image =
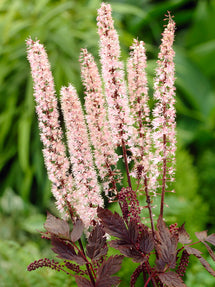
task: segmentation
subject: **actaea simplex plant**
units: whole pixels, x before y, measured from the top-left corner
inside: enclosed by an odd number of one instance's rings
[[[61,107],[65,124],[67,146],[64,142],[63,130],[60,123],[57,99],[52,74],[45,49],[40,43],[29,38],[26,42],[28,58],[34,83],[34,93],[45,162],[49,178],[52,184],[52,192],[56,200],[56,205],[63,219],[57,218],[49,213],[44,225],[46,232],[41,232],[42,236],[51,241],[53,251],[64,261],[58,262],[46,258],[35,261],[28,266],[29,271],[45,266],[74,276],[78,287],[104,287],[119,286],[120,278],[113,275],[119,271],[124,256],[128,257],[139,265],[128,280],[131,286],[135,286],[137,278],[141,275],[144,287],[155,286],[181,287],[186,286],[183,280],[190,255],[196,256],[208,272],[215,276],[215,272],[201,255],[201,252],[192,246],[201,241],[206,247],[215,262],[215,256],[209,244],[215,245],[215,234],[207,235],[206,231],[196,233],[198,242],[192,242],[183,225],[178,227],[176,223],[168,227],[163,218],[166,192],[171,192],[174,180],[176,140],[175,130],[176,124],[175,120],[174,53],[173,47],[175,24],[169,12],[166,17],[167,23],[162,36],[154,83],[154,108],[151,113],[148,104],[149,99],[146,72],[146,58],[144,42],[134,39],[127,63],[127,84],[125,80],[123,64],[120,60],[120,50],[118,36],[113,24],[110,5],[102,3],[97,16],[102,79],[92,55],[85,48],[81,52],[80,58],[82,79],[85,90],[85,113],[84,113],[75,89],[71,84],[61,89]],[[121,215],[104,208],[104,197],[119,204]],[[160,212],[157,219],[153,214],[153,197],[160,198]],[[121,255],[107,256],[109,246],[118,250]],[[137,198],[145,197],[145,206],[141,206]],[[82,243],[82,234],[88,237],[86,247]],[[119,162],[124,164],[125,173],[118,168]]]

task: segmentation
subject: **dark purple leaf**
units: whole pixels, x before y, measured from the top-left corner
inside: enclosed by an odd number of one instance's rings
[[[143,254],[135,248],[135,246],[131,244],[126,244],[125,242],[118,240],[114,240],[109,243],[111,247],[112,247],[120,251],[120,253],[127,257],[132,258],[133,261],[136,262],[144,262],[146,259],[145,255]]]
[[[87,256],[93,260],[97,260],[101,257],[106,255],[108,250],[107,246],[106,245],[106,240],[105,233],[101,225],[99,224],[97,224],[90,234],[89,238],[88,239],[88,244],[86,247],[87,252]]]
[[[105,260],[99,268],[97,273],[99,278],[103,278],[105,276],[110,276],[114,274],[120,270],[121,268],[121,264],[124,257],[121,255],[117,255],[113,256],[110,256],[107,260],[106,262]]]
[[[105,262],[104,260],[102,264],[99,268],[97,272],[96,287],[110,287],[119,285],[120,279],[121,278],[113,276],[115,277],[113,277],[111,276],[120,270],[122,261],[124,256],[118,255],[115,256],[110,256]]]
[[[184,225],[185,225],[184,223],[181,227],[180,226],[178,230],[179,238],[179,242],[183,244],[188,244],[192,242],[192,241],[189,236],[189,235],[186,231]]]
[[[59,255],[56,257],[64,259],[74,261],[78,264],[81,265],[86,264],[86,260],[79,254],[76,254],[74,247],[71,244],[64,241],[54,236],[51,237],[51,242],[53,246],[52,250]]]
[[[207,237],[205,240],[215,246],[215,233],[212,234],[208,236]]]
[[[75,277],[76,281],[78,287],[93,287],[92,283],[84,277],[76,275]]]
[[[120,282],[120,278],[115,276],[112,277],[106,276],[102,278],[100,278],[97,280],[96,281],[96,287],[113,287],[118,286],[118,285]]]
[[[207,237],[207,231],[202,231],[200,232],[195,232],[196,237],[201,241],[205,241]]]
[[[169,265],[170,268],[175,268],[176,262],[177,246],[178,240],[178,236],[170,233],[170,232],[163,220],[161,216],[160,218],[159,216],[157,226],[158,232],[155,233],[158,238],[159,243],[157,245],[156,243],[156,248],[160,262],[159,263],[160,266],[164,264],[161,264],[162,261]]]
[[[147,254],[151,252],[154,248],[154,242],[152,232],[151,232],[147,229],[146,228],[141,232],[140,239],[140,243],[139,241],[140,246],[140,250],[145,253]]]
[[[211,267],[207,261],[201,256],[202,253],[198,250],[197,249],[186,246],[185,247],[185,248],[189,255],[190,254],[191,254],[197,257],[201,263],[209,273],[215,277],[215,272]]]
[[[162,258],[158,258],[157,260],[156,258],[156,269],[160,272],[164,271],[164,270],[166,266],[166,260],[165,262]]]
[[[131,243],[135,244],[137,240],[139,232],[138,226],[136,222],[132,220],[131,219],[128,225],[128,229],[129,239]]]
[[[66,238],[69,238],[69,232],[70,230],[68,222],[65,221],[61,219],[57,218],[51,214],[49,213],[47,213],[47,218],[45,223],[44,224],[44,228],[50,233],[55,235],[62,236]]]
[[[210,255],[213,260],[214,262],[215,260],[215,255],[213,251],[209,245],[205,242],[201,242],[204,244],[208,251]]]
[[[185,283],[183,281],[178,274],[172,271],[168,271],[170,272],[162,273],[158,274],[158,276],[162,283],[166,285],[168,287],[186,287]]]
[[[99,207],[97,213],[98,211],[98,216],[101,220],[104,227],[105,231],[106,232],[111,235],[119,238],[124,240],[128,240],[129,235],[125,224],[123,218],[117,213],[115,211],[114,215],[110,210],[101,208]]]
[[[211,275],[215,277],[215,272],[207,261],[202,257],[198,257],[199,260],[203,266]]]
[[[71,241],[75,242],[79,239],[80,239],[83,233],[84,229],[84,225],[81,219],[77,219],[73,227],[73,229],[70,236],[71,240]]]
[[[185,249],[188,253],[188,254],[196,256],[197,258],[200,257],[201,257],[202,252],[201,252],[197,249],[187,246],[184,247]]]

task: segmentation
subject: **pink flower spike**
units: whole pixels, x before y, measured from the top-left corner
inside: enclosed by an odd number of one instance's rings
[[[76,201],[74,206],[84,223],[87,229],[90,225],[92,220],[96,218],[97,208],[99,206],[103,206],[103,201],[100,192],[99,186],[97,180],[97,175],[94,168],[93,163],[92,154],[90,148],[88,137],[87,128],[85,122],[84,116],[82,111],[81,104],[78,98],[76,91],[71,84],[69,87],[63,87],[61,90],[61,100],[64,119],[66,126],[66,130],[68,146],[70,155],[70,159],[72,166],[72,170],[77,190],[75,194]]]
[[[157,62],[158,66],[156,70],[156,76],[154,86],[155,91],[154,96],[156,103],[153,113],[154,118],[152,122],[153,130],[154,146],[156,150],[155,159],[159,158],[158,164],[159,168],[159,173],[158,177],[162,179],[162,196],[163,198],[166,188],[166,178],[170,179],[174,178],[174,170],[176,143],[175,129],[176,125],[175,120],[175,91],[174,82],[175,78],[174,75],[175,71],[173,59],[175,54],[173,48],[172,48],[174,40],[175,24],[169,13],[168,18],[168,23],[162,35],[163,35],[162,42],[160,48],[159,59]],[[163,212],[163,202],[161,205],[161,216]]]
[[[118,36],[116,31],[114,28],[114,23],[111,14],[111,8],[110,4],[101,3],[101,9],[98,9],[98,15],[97,19],[98,31],[100,38],[100,56],[102,67],[102,74],[104,82],[105,88],[105,95],[107,99],[108,109],[108,116],[111,128],[114,144],[121,145],[121,141],[124,140],[126,143],[132,135],[132,127],[133,121],[130,112],[126,90],[126,87],[124,79],[124,74],[123,65],[120,60],[120,49]]]
[[[149,123],[150,123],[149,112],[150,112],[148,104],[149,99],[148,96],[148,90],[146,72],[145,70],[146,66],[146,60],[145,49],[143,41],[139,41],[134,39],[133,45],[130,47],[131,51],[127,66],[128,76],[128,86],[130,98],[130,102],[131,112],[134,118],[135,123],[134,126],[133,139],[133,146],[131,150],[135,164],[135,176],[139,179],[144,177],[142,176],[148,176],[149,169],[150,165],[149,152],[150,154],[151,141]]]
[[[63,214],[66,210],[68,216],[67,203],[67,196],[72,184],[72,179],[68,177],[69,167],[69,162],[65,152],[65,147],[62,141],[63,133],[59,121],[59,115],[57,105],[57,99],[55,95],[54,83],[47,55],[44,47],[40,43],[29,38],[26,42],[27,46],[27,57],[30,63],[31,71],[34,83],[34,95],[36,103],[36,109],[39,121],[40,137],[43,144],[43,153],[48,174],[49,179],[52,183],[52,192],[57,201],[57,207]]]
[[[116,168],[117,162],[119,157],[115,151],[113,146],[110,128],[107,121],[107,114],[105,101],[102,89],[102,83],[99,74],[97,66],[92,55],[88,53],[87,49],[82,49],[80,58],[81,66],[81,70],[82,80],[85,87],[85,105],[87,114],[86,117],[90,133],[90,137],[94,148],[94,154],[95,162],[101,178],[104,184],[106,196],[112,183],[112,190],[116,195]]]

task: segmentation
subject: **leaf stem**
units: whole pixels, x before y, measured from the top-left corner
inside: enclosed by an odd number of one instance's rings
[[[154,241],[154,245],[156,245],[155,236],[155,230],[154,226],[153,217],[151,205],[151,200],[148,190],[147,178],[148,177],[144,176],[144,185],[145,187],[146,201],[149,212],[150,219],[152,232],[153,237]],[[156,250],[155,254],[156,252],[156,258],[158,258],[158,255]]]
[[[147,272],[149,276],[149,277],[145,284],[144,283],[144,287],[148,287],[147,286],[150,281],[152,281],[153,286],[156,287],[157,285],[157,284],[154,279],[153,277],[156,272],[157,271],[150,273],[150,264],[149,266],[148,261],[146,261],[145,264],[147,271]]]
[[[96,276],[93,269],[91,264],[90,263],[86,263],[86,267],[90,278],[91,282],[93,285],[94,287],[95,285],[95,281],[93,275],[94,273],[95,279],[96,277]],[[85,253],[82,243],[81,239],[78,240],[81,250],[86,258]],[[92,270],[92,271],[91,273],[90,266]],[[93,274],[92,273],[93,271]]]

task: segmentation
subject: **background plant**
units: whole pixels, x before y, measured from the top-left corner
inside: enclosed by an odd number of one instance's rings
[[[96,10],[100,5],[94,1],[36,1],[31,3],[22,0],[14,2],[2,1],[0,5],[1,13],[0,20],[3,33],[1,39],[1,137],[1,194],[13,198],[9,190],[13,190],[24,198],[24,206],[30,201],[45,210],[47,205],[51,208],[50,197],[50,191],[43,163],[37,129],[37,123],[34,116],[31,85],[25,52],[24,41],[28,36],[37,37],[46,45],[52,66],[57,88],[72,79],[75,85],[80,87],[80,79],[77,72],[79,68],[77,60],[79,56],[80,47],[88,46],[95,56],[98,37],[96,34],[95,23]],[[158,46],[160,41],[161,21],[166,10],[171,10],[177,23],[176,52],[176,81],[179,98],[184,101],[177,100],[178,132],[182,147],[178,153],[178,170],[185,170],[177,174],[177,182],[185,188],[182,194],[176,184],[177,203],[174,214],[170,214],[169,218],[179,222],[182,214],[187,218],[187,222],[194,221],[196,225],[195,230],[201,230],[207,222],[207,228],[213,228],[213,207],[214,145],[214,74],[212,69],[214,61],[214,1],[184,1],[176,3],[172,1],[159,3],[136,1],[135,6],[128,1],[111,1],[116,25],[119,32],[123,55],[127,57],[127,47],[132,43],[132,37],[137,35],[147,43],[148,56],[151,60],[147,72],[153,77],[154,59],[157,52],[153,45]],[[5,200],[1,208],[3,230],[6,230],[9,215],[15,211],[11,207],[6,214],[5,207]],[[194,225],[187,224],[187,228],[193,233]],[[16,226],[11,219],[9,226],[13,226],[17,233]],[[21,216],[16,219],[22,224]],[[193,75],[191,80],[186,74]],[[200,284],[198,279],[194,286]],[[204,189],[204,205],[202,198]],[[38,221],[42,226],[42,220]],[[198,210],[199,214],[194,212]],[[27,237],[30,231],[26,233]]]

